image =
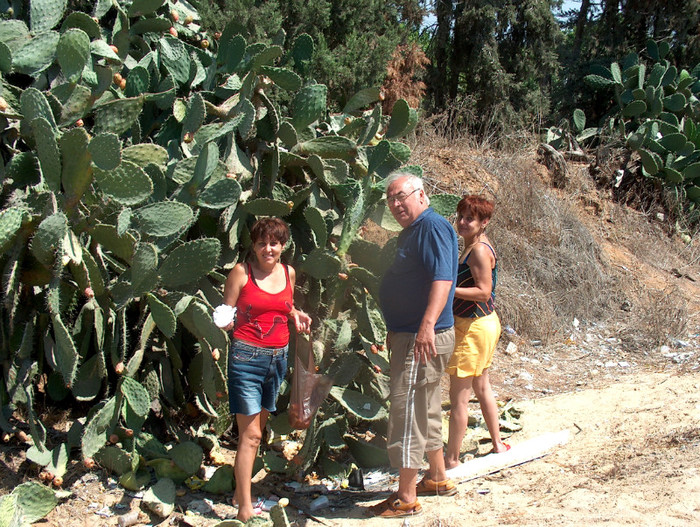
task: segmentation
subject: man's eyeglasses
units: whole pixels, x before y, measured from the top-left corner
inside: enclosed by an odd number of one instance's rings
[[[392,205],[396,202],[403,204],[409,197],[420,189],[416,188],[411,192],[407,194],[403,192],[390,196],[387,196],[386,201],[388,205]]]

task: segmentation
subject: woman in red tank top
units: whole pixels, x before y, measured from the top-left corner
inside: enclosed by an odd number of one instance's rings
[[[224,291],[224,303],[237,309],[237,319],[224,329],[233,330],[228,369],[229,409],[235,416],[238,427],[239,437],[234,469],[236,487],[234,500],[238,505],[237,519],[246,522],[254,513],[251,496],[252,469],[269,413],[276,410],[276,400],[281,383],[286,374],[289,337],[288,319],[293,320],[297,332],[309,332],[311,319],[307,314],[294,308],[293,299],[295,272],[292,267],[280,263],[281,252],[289,237],[289,229],[285,222],[277,218],[264,218],[257,221],[250,230],[254,259],[249,263],[239,263],[229,272]]]

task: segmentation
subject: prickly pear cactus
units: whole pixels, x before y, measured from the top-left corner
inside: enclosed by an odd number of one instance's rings
[[[363,223],[368,219],[391,227],[382,198],[384,177],[410,160],[410,149],[399,140],[414,129],[418,113],[400,100],[389,115],[382,115],[380,90],[368,89],[354,97],[341,114],[328,113],[327,87],[305,76],[314,43],[307,34],[272,45],[250,42],[233,21],[221,35],[210,35],[199,25],[196,8],[181,0],[97,2],[91,12],[67,11],[67,0],[30,0],[27,12],[0,19],[0,119],[4,177],[0,218],[0,256],[4,301],[0,307],[1,428],[10,433],[16,423],[6,419],[18,405],[26,408],[34,443],[32,459],[50,469],[53,458],[79,446],[86,467],[98,463],[121,476],[125,486],[144,488],[149,472],[166,481],[184,481],[198,472],[215,433],[223,433],[230,424],[226,393],[227,335],[213,324],[210,313],[222,300],[222,286],[229,268],[249,255],[249,227],[258,216],[279,215],[291,225],[292,236],[285,257],[298,269],[296,303],[314,317],[317,363],[343,381],[319,412],[319,424],[306,436],[304,468],[312,466],[322,449],[338,449],[349,426],[361,420],[383,420],[386,383],[385,329],[376,304],[377,281],[388,253],[362,238]],[[93,401],[92,409],[77,420],[68,442],[55,446],[34,411],[34,387],[39,383],[53,403],[71,406],[72,401]],[[171,504],[169,482],[150,489],[152,505],[165,514]]]

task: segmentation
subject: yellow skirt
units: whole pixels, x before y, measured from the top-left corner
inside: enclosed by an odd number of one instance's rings
[[[455,316],[455,348],[445,371],[450,374],[461,378],[482,375],[483,370],[491,366],[495,349],[501,333],[501,323],[495,311],[485,317],[473,318],[464,318]]]

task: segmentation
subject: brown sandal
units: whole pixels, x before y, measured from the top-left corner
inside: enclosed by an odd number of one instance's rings
[[[458,492],[453,480],[449,479],[439,482],[434,481],[425,476],[418,484],[416,488],[417,495],[426,496],[451,496]]]
[[[394,493],[385,500],[368,508],[367,511],[367,516],[390,518],[409,516],[416,516],[422,512],[422,507],[417,500],[412,503],[407,503],[403,501]]]

